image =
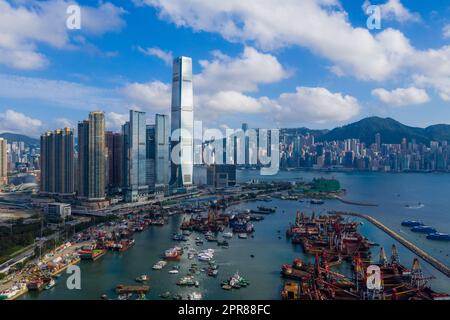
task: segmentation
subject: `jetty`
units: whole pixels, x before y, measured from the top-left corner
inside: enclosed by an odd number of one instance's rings
[[[354,201],[347,200],[337,195],[335,195],[334,198],[342,202],[343,203],[353,205],[361,206],[376,207],[378,206],[378,204],[362,202]]]
[[[448,277],[450,277],[450,268],[446,265],[421,249],[417,246],[404,238],[394,231],[386,226],[376,219],[368,215],[359,213],[345,212],[332,212],[334,213],[344,215],[359,217],[364,219],[370,222],[377,227],[386,233],[399,242],[407,248],[412,252],[427,262],[439,271],[446,275]]]

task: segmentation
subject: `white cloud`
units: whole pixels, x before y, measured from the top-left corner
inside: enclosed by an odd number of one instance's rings
[[[295,93],[284,93],[275,101],[280,107],[279,113],[278,111],[275,116],[278,120],[291,123],[299,122],[304,123],[308,122],[323,123],[334,121],[345,121],[359,114],[360,108],[357,99],[349,95],[344,95],[341,93],[333,93],[325,88],[317,87],[297,87]]]
[[[122,114],[114,112],[109,112],[107,113],[106,114],[106,126],[108,130],[114,130],[116,131],[120,130],[120,129],[123,124],[129,120],[129,114],[125,113],[126,114]]]
[[[398,0],[388,0],[387,2],[379,6],[381,10],[381,19],[393,20],[401,22],[416,22],[420,21],[420,16],[416,13],[412,13]],[[363,5],[364,9],[371,5],[370,1],[366,0]]]
[[[216,0],[187,0],[182,2],[174,0],[146,0],[147,4],[157,8],[161,17],[183,27],[190,27],[196,31],[204,31],[220,33],[226,40],[246,43],[253,42],[258,46],[266,50],[271,50],[295,45],[308,48],[319,55],[328,59],[347,74],[361,79],[376,80],[383,80],[396,72],[404,57],[410,48],[408,41],[401,32],[390,29],[384,30],[374,36],[366,28],[353,28],[349,21],[347,13],[343,11],[338,1],[330,0],[286,0],[282,1],[274,0],[252,1],[230,0],[226,1]],[[391,46],[394,40],[399,42],[393,50]]]
[[[233,58],[218,51],[213,52],[214,59],[211,61],[204,60],[198,61],[202,68],[201,73],[194,76],[194,83],[196,90],[202,92],[219,91],[239,91],[243,92],[256,91],[259,84],[268,84],[277,82],[286,78],[290,75],[290,72],[284,69],[275,56],[259,52],[255,49],[250,47],[246,47],[240,57]]]
[[[41,133],[42,127],[42,123],[40,120],[29,117],[22,113],[15,111],[11,109],[7,109],[6,111],[0,114],[0,132],[7,132],[18,133],[33,136],[37,136]]]
[[[172,63],[173,59],[173,55],[171,51],[165,51],[161,49],[156,47],[150,48],[145,49],[141,47],[138,47],[138,50],[142,53],[149,56],[154,56],[160,59],[166,64],[170,66]]]
[[[446,38],[450,38],[450,24],[448,24],[444,26],[442,30],[443,34],[443,37]]]
[[[43,44],[59,49],[66,49],[73,48],[66,24],[67,15],[66,10],[71,2],[63,0],[31,1],[13,1],[11,5],[7,0],[0,0],[0,44],[0,63],[16,69],[38,69],[43,68],[49,63],[47,58],[39,52],[38,45]],[[81,33],[92,35],[100,35],[106,32],[120,30],[125,24],[122,18],[124,10],[109,3],[100,3],[98,7],[81,6]]]
[[[171,100],[171,86],[162,82],[158,81],[152,81],[154,82],[142,83],[132,83],[128,84],[121,90],[123,95],[133,104],[138,107],[144,110],[149,111],[156,111],[154,112],[162,111],[167,112],[170,110]]]
[[[73,122],[72,121],[72,120],[65,118],[56,118],[55,121],[54,121],[57,126],[65,128],[73,128],[75,127]]]
[[[413,87],[407,88],[398,88],[391,91],[381,88],[374,89],[371,94],[376,97],[385,104],[396,107],[421,104],[428,102],[430,99],[426,91],[422,89],[420,89]]]
[[[236,91],[220,91],[214,94],[203,96],[199,96],[197,101],[199,104],[201,109],[209,112],[232,113],[257,113],[264,112],[269,110],[264,110],[264,108],[261,100],[253,97],[251,97]]]

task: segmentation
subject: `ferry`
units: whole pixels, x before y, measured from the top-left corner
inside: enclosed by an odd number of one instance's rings
[[[435,233],[437,232],[436,229],[430,226],[426,226],[422,225],[420,226],[416,226],[411,229],[411,231],[421,233],[425,233],[429,234],[431,233]]]
[[[423,226],[424,224],[422,222],[413,220],[405,220],[403,221],[402,221],[401,225],[403,226],[410,227]]]
[[[450,241],[450,236],[449,234],[436,232],[437,233],[432,233],[428,235],[427,234],[427,239],[433,240]]]

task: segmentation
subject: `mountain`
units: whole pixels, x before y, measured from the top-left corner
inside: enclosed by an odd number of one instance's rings
[[[5,139],[9,142],[11,142],[15,141],[19,142],[21,141],[25,143],[25,145],[32,145],[37,146],[41,143],[40,142],[39,140],[25,135],[12,133],[4,132],[6,133],[0,133],[0,137],[1,137]]]
[[[382,143],[386,143],[399,144],[404,137],[410,142],[413,138],[419,143],[423,143],[428,144],[432,140],[436,140],[440,141],[445,140],[450,140],[450,125],[441,124],[430,126],[426,128],[413,127],[405,125],[391,118],[369,117],[356,122],[340,127],[338,127],[322,135],[317,138],[318,141],[325,141],[342,140],[352,138],[356,138],[369,145],[375,142],[375,134],[380,133]]]

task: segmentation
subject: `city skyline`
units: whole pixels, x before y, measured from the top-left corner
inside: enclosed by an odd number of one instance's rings
[[[393,118],[413,126],[426,126],[433,123],[448,123],[448,67],[448,6],[442,3],[419,4],[407,0],[371,1],[383,9],[381,30],[367,30],[366,25],[367,16],[362,8],[368,1],[286,1],[284,7],[267,0],[263,10],[256,10],[253,17],[239,2],[231,9],[218,5],[207,7],[202,0],[196,6],[188,0],[182,8],[164,1],[111,1],[94,6],[88,1],[79,1],[83,11],[90,12],[80,30],[70,31],[65,28],[65,2],[61,0],[43,1],[33,7],[22,2],[14,6],[9,1],[1,0],[2,10],[7,13],[27,12],[43,24],[32,35],[22,34],[10,28],[4,30],[23,47],[2,44],[1,49],[8,53],[0,63],[0,117],[3,121],[0,131],[22,133],[37,137],[40,133],[56,127],[75,127],[86,111],[105,110],[108,130],[116,130],[127,116],[127,109],[141,110],[149,114],[166,113],[170,110],[170,70],[172,56],[192,56],[196,97],[194,107],[201,120],[211,127],[239,127],[241,122],[247,122],[252,127],[291,127],[330,128],[373,115]],[[304,19],[287,19],[293,26],[287,33],[283,23],[269,13],[277,11],[286,16],[308,14],[316,21],[313,27]],[[217,21],[234,27],[229,30],[222,30],[201,16],[213,16]],[[9,58],[21,50],[25,53],[22,65]],[[54,37],[37,37],[47,29],[55,30]],[[265,32],[263,20],[276,26]],[[330,42],[329,35],[343,41]],[[58,19],[47,19],[53,11]],[[109,22],[99,26],[97,20]]]

